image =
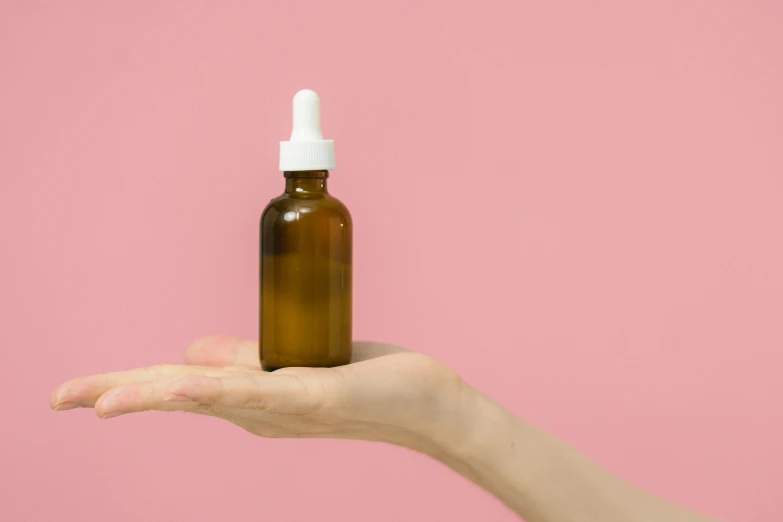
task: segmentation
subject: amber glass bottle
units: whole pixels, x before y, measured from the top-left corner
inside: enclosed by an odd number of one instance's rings
[[[349,363],[351,358],[352,334],[352,222],[347,207],[327,192],[328,169],[334,166],[333,142],[323,139],[320,129],[320,107],[317,95],[311,91],[300,91],[294,98],[294,130],[290,141],[281,143],[280,169],[285,172],[285,193],[270,202],[262,213],[260,225],[260,263],[259,342],[261,365],[269,372],[284,367],[330,367]]]
[[[260,324],[260,349],[263,368],[269,370],[292,366],[323,367],[347,364],[351,359],[352,277],[352,222],[347,208],[327,192],[328,171],[285,172],[286,189],[284,194],[270,202],[261,217]]]

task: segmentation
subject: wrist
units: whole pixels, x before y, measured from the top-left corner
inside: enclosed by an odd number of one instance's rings
[[[505,441],[511,444],[512,434],[519,426],[520,422],[497,403],[462,380],[457,392],[453,397],[446,398],[436,414],[432,415],[423,439],[427,442],[423,451],[451,467],[465,468],[478,468],[492,459],[498,448]]]
[[[437,427],[431,431],[426,448],[419,450],[442,463],[495,495],[512,508],[516,508],[515,504],[527,495],[527,473],[519,473],[529,465],[531,449],[537,446],[535,429],[511,413],[501,405],[468,384],[464,384],[464,388],[453,408],[444,410],[438,418]]]

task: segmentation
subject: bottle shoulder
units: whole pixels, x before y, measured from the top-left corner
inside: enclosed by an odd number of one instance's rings
[[[351,218],[351,215],[349,210],[345,204],[340,200],[328,193],[327,198],[330,202],[330,206],[344,215],[350,222]]]
[[[306,213],[315,216],[319,215],[325,217],[339,218],[351,224],[352,219],[347,206],[338,199],[329,194],[321,195],[318,197],[298,197],[287,194],[281,194],[268,203],[262,213],[261,220],[275,220],[278,218],[283,218],[288,212],[301,213]]]

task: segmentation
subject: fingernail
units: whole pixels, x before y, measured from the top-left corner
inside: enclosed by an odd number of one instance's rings
[[[73,409],[81,407],[79,403],[73,402],[64,402],[56,405],[54,409],[56,411],[61,411]]]
[[[179,394],[168,394],[164,399],[164,401],[169,402],[195,402],[192,398],[185,395]]]
[[[114,412],[110,412],[105,414],[100,417],[103,419],[107,419],[119,416],[123,414],[124,414],[124,412],[116,411]]]

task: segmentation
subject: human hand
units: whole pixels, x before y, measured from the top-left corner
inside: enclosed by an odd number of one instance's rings
[[[354,361],[349,365],[333,368],[286,368],[269,373],[260,370],[257,342],[222,337],[201,339],[187,349],[184,365],[164,365],[82,377],[65,382],[52,392],[49,403],[55,411],[92,406],[101,418],[151,410],[193,412],[222,418],[263,437],[313,437],[359,439],[391,443],[429,454],[486,489],[527,520],[549,522],[586,519],[611,521],[630,520],[705,522],[711,520],[661,500],[627,484],[558,439],[530,425],[461,380],[451,369],[431,358],[393,346],[374,343],[354,343]]]
[[[387,442],[427,452],[437,445],[439,420],[458,412],[466,384],[448,367],[429,357],[389,345],[361,342],[354,343],[352,364],[334,368],[286,368],[270,373],[260,370],[257,342],[225,337],[210,337],[195,342],[186,350],[185,365],[161,365],[76,378],[60,385],[50,395],[50,406],[57,411],[81,407],[93,407],[100,418],[109,418],[123,414],[152,410],[193,412],[222,418],[262,437],[315,437],[371,440]]]

